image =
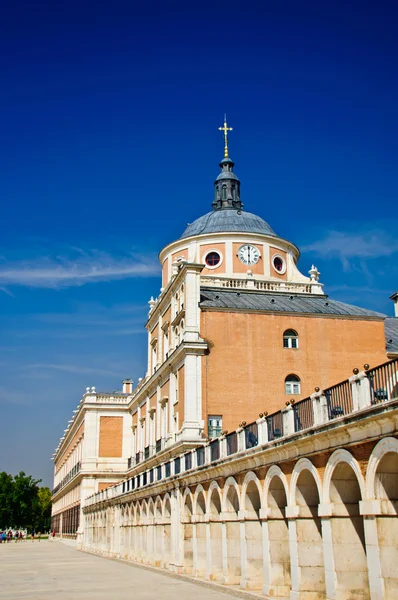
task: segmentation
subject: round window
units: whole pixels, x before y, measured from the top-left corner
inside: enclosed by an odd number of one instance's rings
[[[284,273],[286,269],[285,262],[282,257],[281,257],[277,255],[273,257],[273,266],[275,270],[276,271],[281,274],[283,274]]]
[[[218,252],[212,251],[207,254],[205,258],[206,265],[210,267],[214,267],[218,265],[220,263],[221,259],[220,255]]]

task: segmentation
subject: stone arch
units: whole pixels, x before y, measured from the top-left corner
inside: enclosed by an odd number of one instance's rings
[[[209,516],[211,515],[212,517],[219,516],[222,511],[222,492],[217,482],[213,481],[210,485],[207,494],[207,503],[206,512]]]
[[[292,472],[290,483],[289,506],[296,506],[297,504],[296,499],[297,483],[301,473],[306,470],[310,472],[314,480],[318,491],[319,501],[323,498],[322,482],[318,471],[315,466],[310,460],[306,458],[301,458],[295,465]]]
[[[359,504],[366,494],[364,479],[357,461],[347,450],[342,449],[334,452],[330,457],[325,470],[324,489],[324,498],[326,503],[331,503],[331,514],[330,523],[334,563],[337,598],[348,598],[356,596],[357,590],[361,590],[363,600],[367,600],[370,596],[369,587],[365,535],[363,519],[360,513]]]
[[[224,488],[222,501],[223,512],[234,513],[237,515],[241,505],[240,496],[240,492],[239,487],[236,481],[233,477],[228,477],[225,483]]]
[[[366,492],[367,498],[372,499],[381,496],[376,491],[376,474],[379,466],[384,456],[389,453],[398,453],[398,438],[387,437],[379,441],[374,448],[369,458],[366,476]]]
[[[362,499],[366,499],[366,491],[364,479],[358,463],[351,453],[344,449],[338,449],[329,458],[325,471],[323,487],[323,503],[330,503],[330,488],[332,476],[335,469],[339,464],[346,463],[349,465],[356,476],[360,490]]]
[[[274,465],[266,472],[263,491],[263,505],[267,513],[267,520],[265,525],[266,551],[265,563],[267,571],[264,592],[273,597],[289,597],[291,586],[291,564],[289,534],[289,528],[286,511],[289,504],[289,486],[285,475],[278,466]]]
[[[170,494],[166,493],[163,499],[163,517],[166,519],[171,519],[171,499]]]
[[[242,487],[241,493],[242,505],[242,509],[246,511],[246,516],[250,513],[254,516],[259,516],[262,505],[262,488],[259,480],[256,474],[252,470],[246,474]]]
[[[278,477],[281,481],[286,497],[286,506],[290,505],[289,503],[290,499],[289,494],[289,487],[286,476],[278,466],[274,465],[273,464],[267,472],[264,482],[263,491],[262,507],[268,508],[268,498],[269,488],[272,481],[274,477]]]
[[[378,513],[375,517],[380,560],[380,569],[384,584],[384,600],[393,600],[397,597],[398,583],[397,566],[398,558],[398,548],[396,543],[398,532],[398,439],[389,437],[379,441],[373,450],[369,460],[366,479],[367,491],[369,498],[375,498],[376,509]]]
[[[309,459],[303,458],[295,464],[292,474],[290,486],[290,505],[295,508],[296,516],[294,524],[296,536],[297,550],[294,563],[298,570],[298,592],[304,596],[312,594],[322,598],[326,593],[325,572],[321,518],[317,515],[322,496],[322,483],[317,469]]]
[[[162,500],[160,496],[158,494],[155,499],[155,517],[157,518],[161,518],[162,516]]]
[[[193,501],[193,513],[198,516],[202,516],[206,514],[206,494],[203,487],[200,483],[195,490]]]

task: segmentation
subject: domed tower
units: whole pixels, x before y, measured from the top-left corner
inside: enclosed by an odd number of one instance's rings
[[[377,361],[385,357],[384,329],[381,315],[329,299],[323,293],[318,270],[313,266],[307,277],[297,269],[299,250],[293,243],[281,237],[260,217],[244,210],[241,198],[240,182],[228,150],[228,127],[225,119],[222,129],[225,137],[224,157],[220,163],[221,171],[215,180],[212,210],[188,225],[179,239],[167,245],[160,253],[162,268],[162,288],[158,298],[150,300],[150,311],[146,326],[148,331],[148,372],[137,398],[137,428],[143,421],[143,402],[147,412],[157,409],[158,419],[156,427],[150,420],[150,431],[181,444],[195,443],[204,434],[213,437],[225,429],[232,431],[243,421],[249,422],[257,418],[260,413],[277,411],[289,401],[309,396],[316,386],[326,386],[345,377],[347,364],[362,364],[378,349]]]
[[[311,277],[304,276],[297,268],[296,264],[299,257],[299,250],[294,244],[278,236],[268,223],[258,216],[244,210],[240,194],[240,180],[233,171],[234,163],[229,156],[227,133],[231,130],[225,120],[222,129],[225,139],[224,157],[220,164],[221,171],[214,183],[214,198],[211,211],[203,215],[187,226],[180,238],[163,249],[159,256],[163,271],[162,286],[166,287],[181,262],[203,264],[202,283],[206,285],[232,288],[266,290],[286,292],[322,294],[322,287],[318,280],[319,273],[313,268],[310,273]]]

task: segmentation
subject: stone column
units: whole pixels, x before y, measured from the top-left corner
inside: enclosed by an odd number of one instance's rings
[[[297,506],[291,506],[293,507],[286,506],[285,513],[288,520],[289,542],[290,554],[291,584],[290,600],[299,600],[300,570],[298,559],[298,551],[297,534],[296,519],[298,516],[299,510]]]
[[[364,528],[368,571],[368,575],[371,600],[382,600],[385,598],[384,579],[382,576],[379,543],[377,525],[377,516],[381,514],[381,505],[380,500],[368,500],[359,502],[360,513],[363,517]]]
[[[331,524],[332,508],[332,504],[326,503],[328,504],[319,504],[318,509],[318,515],[321,519],[324,563],[325,569],[325,577],[326,595],[329,600],[336,600],[337,590],[337,581],[333,550],[333,541]]]

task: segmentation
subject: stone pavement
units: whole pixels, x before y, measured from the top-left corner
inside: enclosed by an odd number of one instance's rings
[[[230,595],[220,591],[210,589],[184,580],[116,561],[84,553],[60,542],[43,540],[39,543],[28,541],[21,543],[0,544],[0,599],[15,600],[45,600],[49,599],[64,600],[159,600],[205,600],[227,600]]]

